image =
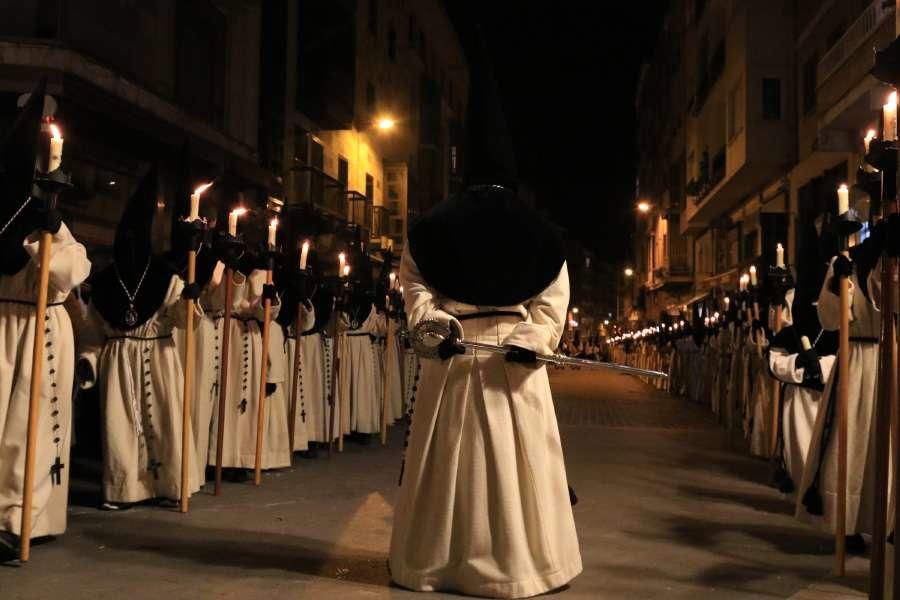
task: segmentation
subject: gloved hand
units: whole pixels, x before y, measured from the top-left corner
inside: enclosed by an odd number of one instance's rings
[[[58,210],[46,208],[36,201],[32,200],[34,206],[33,210],[38,224],[41,230],[54,234],[58,232],[63,222],[61,214]]]
[[[95,378],[94,371],[89,360],[82,358],[76,363],[76,380],[81,384],[90,383],[94,382]]]
[[[217,235],[213,248],[216,256],[228,269],[237,270],[241,259],[245,251],[245,245],[242,239],[238,237],[230,235],[224,232]]]
[[[191,283],[184,286],[181,295],[182,299],[189,300],[198,300],[201,294],[201,290],[200,286],[196,283]]]
[[[528,365],[533,365],[537,363],[537,359],[535,351],[515,346],[509,346],[505,356],[506,362]]]
[[[272,284],[264,284],[262,292],[262,296],[263,300],[270,300],[273,304],[278,302],[278,298],[277,291],[276,287]]]
[[[814,349],[804,351],[800,352],[797,356],[795,363],[796,368],[800,368],[804,369],[804,380],[809,381],[822,382],[822,373],[819,358]]]
[[[206,222],[201,219],[196,219],[191,221],[183,220],[179,220],[176,225],[175,234],[178,238],[181,245],[189,250],[199,251],[206,229]]]
[[[450,326],[451,332],[446,339],[442,341],[438,347],[438,354],[441,360],[447,360],[458,354],[460,355],[465,354],[466,350],[464,346],[459,343],[461,333],[456,322],[451,321]]]
[[[843,277],[851,277],[853,273],[854,267],[853,262],[846,256],[839,254],[834,261],[832,266],[833,272],[833,276],[831,280],[829,289],[834,295],[839,295],[840,291],[840,279]]]
[[[275,383],[266,383],[265,386],[265,393],[266,397],[270,397],[275,391],[277,387]]]

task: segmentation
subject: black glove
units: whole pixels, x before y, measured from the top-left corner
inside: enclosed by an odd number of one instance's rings
[[[811,382],[817,382],[822,383],[822,373],[818,355],[816,354],[815,350],[812,349],[800,352],[797,356],[795,363],[796,368],[800,368],[804,369],[804,381]]]
[[[441,360],[447,360],[458,354],[460,355],[465,354],[466,350],[464,346],[459,343],[457,336],[450,334],[438,347],[438,354]]]
[[[176,226],[176,234],[182,246],[190,250],[199,251],[202,244],[206,227],[206,223],[201,219],[196,219],[191,221],[179,220]]]
[[[217,237],[214,243],[213,249],[216,256],[227,268],[234,270],[238,270],[241,259],[245,251],[245,244],[241,238],[224,233],[220,233]]]
[[[264,284],[262,292],[262,296],[263,300],[270,300],[273,304],[278,302],[278,298],[277,291],[276,287],[272,284]]]
[[[854,269],[853,262],[846,256],[839,254],[835,259],[832,266],[833,272],[833,276],[831,280],[829,289],[834,295],[839,295],[840,291],[840,279],[844,277],[851,277]]]
[[[196,283],[191,283],[184,286],[182,292],[181,297],[186,300],[198,300],[201,294],[201,290],[200,286]]]
[[[80,383],[92,383],[95,379],[95,374],[90,362],[86,359],[82,358],[76,363],[76,380]]]
[[[57,209],[50,209],[38,204],[33,209],[38,224],[41,230],[54,234],[58,233],[63,221],[61,214]]]
[[[506,362],[519,363],[519,364],[532,365],[536,364],[537,360],[536,352],[532,350],[527,349],[516,346],[510,346],[505,356]]]
[[[265,393],[266,397],[270,396],[274,393],[277,388],[276,384],[274,383],[266,383],[265,386]]]

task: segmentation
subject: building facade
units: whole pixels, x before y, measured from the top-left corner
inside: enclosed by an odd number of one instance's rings
[[[686,311],[692,302],[737,287],[739,274],[755,263],[762,273],[774,263],[776,245],[784,245],[788,262],[797,266],[816,254],[813,223],[824,212],[834,212],[838,184],[853,185],[867,129],[875,127],[889,91],[868,74],[874,62],[873,48],[882,47],[895,38],[894,9],[879,1],[690,0],[671,3],[654,57],[645,65],[637,96],[638,115],[639,179],[635,203],[647,212],[637,211],[636,260],[636,302],[644,319],[658,319],[662,313]],[[854,190],[851,200],[866,216],[868,197]],[[681,260],[682,273],[671,270]]]

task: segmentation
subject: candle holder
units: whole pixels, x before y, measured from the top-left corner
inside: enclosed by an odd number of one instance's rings
[[[39,172],[33,181],[40,191],[38,195],[48,209],[55,209],[59,196],[74,189],[74,187],[71,183],[71,175],[64,172],[59,168],[49,173]]]

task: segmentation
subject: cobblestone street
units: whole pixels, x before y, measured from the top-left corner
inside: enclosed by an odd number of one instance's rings
[[[769,464],[748,458],[732,445],[708,412],[656,391],[632,377],[610,373],[565,371],[552,374],[570,480],[580,499],[575,511],[585,570],[559,597],[571,600],[606,598],[838,598],[862,595],[866,560],[856,557],[849,562],[849,576],[838,586],[830,581],[832,539],[793,520],[791,503],[767,485]],[[38,546],[28,567],[0,569],[0,598],[72,598],[410,598],[416,595],[389,586],[386,563],[402,436],[401,428],[394,427],[388,448],[349,443],[344,454],[310,460],[296,459],[293,468],[267,474],[260,489],[248,484],[229,484],[219,499],[207,491],[194,497],[189,516],[162,507],[141,507],[119,513],[100,512],[92,506],[71,506],[68,534],[51,543]]]

